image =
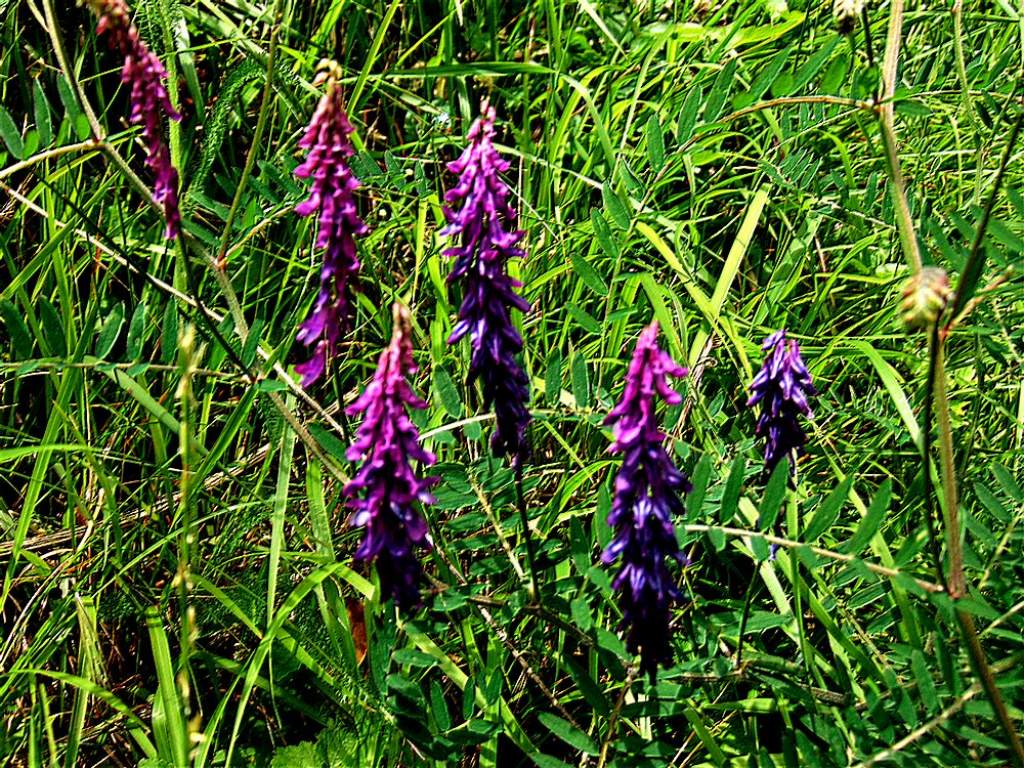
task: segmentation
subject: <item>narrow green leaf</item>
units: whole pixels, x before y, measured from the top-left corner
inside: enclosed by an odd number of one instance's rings
[[[719,72],[705,102],[703,118],[705,123],[715,122],[719,115],[734,81],[739,58],[734,58]]]
[[[703,100],[703,92],[699,86],[694,86],[689,91],[683,103],[677,122],[676,137],[680,145],[687,143],[693,135],[698,113]]]
[[[664,138],[661,125],[658,116],[656,112],[652,112],[647,122],[646,129],[646,138],[648,159],[653,170],[657,172],[661,170],[664,165],[665,157],[665,149]]]
[[[607,222],[601,213],[596,209],[592,209],[591,214],[591,220],[595,236],[599,245],[608,257],[612,259],[617,259],[620,252],[617,240],[613,235]]]
[[[21,314],[15,305],[6,299],[0,299],[0,314],[6,326],[13,347],[14,359],[24,360],[31,358],[34,346],[31,334]]]
[[[161,357],[164,364],[170,364],[176,359],[177,349],[178,319],[177,308],[173,302],[169,302],[165,307],[162,329],[161,340]]]
[[[41,297],[38,302],[39,311],[44,337],[43,341],[52,353],[60,358],[66,356],[67,352],[64,324],[55,306],[45,297]]]
[[[588,367],[586,359],[582,353],[577,350],[573,355],[571,365],[572,388],[577,407],[582,408],[590,407],[590,387]]]
[[[37,78],[33,84],[33,102],[35,125],[39,134],[41,147],[49,147],[53,137],[50,106],[39,80]]]
[[[122,303],[116,303],[101,327],[98,336],[94,355],[101,360],[105,360],[117,341],[124,321],[124,311]]]
[[[561,353],[556,349],[549,353],[545,371],[545,399],[550,404],[558,403],[561,389],[562,363],[563,364]]]
[[[131,317],[126,345],[126,353],[129,360],[135,361],[141,359],[146,325],[146,319],[147,311],[145,302],[140,302],[136,307]]]
[[[832,526],[838,518],[841,509],[848,496],[853,483],[853,476],[848,476],[824,501],[814,515],[801,538],[806,543],[812,543]]]
[[[602,277],[586,258],[575,252],[570,252],[570,259],[574,270],[588,288],[601,297],[608,295],[608,286]]]
[[[888,478],[879,488],[853,536],[842,548],[845,553],[855,555],[862,551],[874,536],[878,530],[882,518],[888,510],[891,498],[892,481]]]
[[[598,320],[584,310],[572,303],[568,303],[566,306],[567,311],[580,326],[589,333],[597,335],[601,335],[601,326]]]
[[[434,379],[435,389],[443,407],[452,418],[460,418],[462,414],[462,402],[457,388],[452,378],[445,369],[438,367],[434,369]]]
[[[628,229],[631,219],[629,211],[626,205],[617,194],[614,190],[610,182],[606,181],[602,186],[602,198],[605,209],[617,227],[623,230]]]
[[[733,519],[737,511],[739,498],[743,483],[745,468],[745,458],[741,455],[737,455],[731,466],[722,495],[721,504],[719,514],[719,520],[722,525],[728,525]]]
[[[782,458],[775,467],[768,481],[759,510],[758,528],[762,530],[771,530],[777,518],[787,491],[790,472],[788,458]]]
[[[18,127],[8,111],[4,108],[0,106],[0,137],[14,157],[19,160],[24,159],[24,145]]]
[[[575,749],[589,755],[598,755],[598,745],[586,734],[562,718],[548,712],[543,712],[538,715],[539,721],[556,736]]]

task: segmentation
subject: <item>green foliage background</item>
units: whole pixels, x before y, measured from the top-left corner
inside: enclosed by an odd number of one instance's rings
[[[943,550],[936,457],[922,473],[929,335],[905,331],[897,315],[905,267],[873,100],[891,5],[870,5],[852,38],[837,34],[830,7],[780,0],[714,1],[284,0],[276,4],[238,0],[138,0],[137,26],[170,68],[172,97],[186,118],[169,130],[190,247],[168,247],[160,218],[109,155],[95,146],[75,78],[114,148],[148,182],[115,58],[95,36],[92,15],[64,0],[0,0],[0,639],[0,753],[7,765],[515,766],[1007,765],[1007,743],[962,643],[950,596],[937,591],[932,545]],[[1012,718],[1023,716],[1024,298],[1018,268],[1024,251],[1021,149],[1013,148],[981,248],[983,301],[950,337],[946,358],[969,594],[955,603],[973,617]],[[958,19],[949,3],[911,5],[904,20],[895,103],[899,155],[924,261],[945,267],[957,285],[1020,104],[1024,25],[1020,4],[967,0]],[[524,490],[541,575],[539,602],[524,587],[525,548],[510,469],[487,456],[490,419],[464,384],[468,350],[445,345],[457,305],[441,250],[443,163],[455,157],[484,96],[495,105],[529,257],[514,267],[534,308],[522,321],[535,410]],[[615,466],[601,421],[616,398],[638,328],[658,318],[667,350],[691,367],[683,404],[664,413],[675,456],[695,481],[678,531],[694,563],[679,574],[690,600],[674,613],[675,664],[650,685],[623,648],[609,569],[598,565]],[[439,463],[425,610],[403,618],[376,601],[372,573],[351,564],[355,541],[340,492],[351,428],[338,408],[359,393],[390,334],[390,304],[397,297],[412,306],[422,391],[433,404],[419,424]],[[312,302],[319,270],[311,223],[292,213],[305,188],[291,173],[302,155],[296,143],[315,105],[314,68],[323,56],[339,60],[359,153],[352,161],[371,234],[360,243],[365,275],[356,325],[329,381],[304,397],[292,385],[296,329]],[[787,502],[784,476],[765,478],[744,391],[759,363],[761,338],[782,326],[798,339],[821,394],[796,493]],[[202,353],[183,397],[178,335],[191,323]],[[68,77],[44,24],[48,5],[58,23]],[[768,528],[789,542],[769,561]],[[224,277],[203,258],[227,248]]]

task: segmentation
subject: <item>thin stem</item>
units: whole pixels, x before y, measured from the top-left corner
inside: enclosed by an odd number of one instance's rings
[[[59,147],[41,152],[0,170],[0,179],[3,179],[17,172],[49,159],[81,151],[103,151],[101,143],[94,139],[84,141]]]
[[[932,444],[932,433],[931,429],[933,396],[936,378],[937,347],[941,343],[938,322],[933,325],[932,332],[928,373],[923,413],[922,438],[922,457],[924,504],[931,551],[937,581],[943,582],[943,571],[939,539],[934,520],[935,513],[932,494],[931,462]]]
[[[528,589],[532,599],[536,602],[540,603],[540,583],[536,563],[534,543],[530,529],[523,487],[523,472],[521,460],[515,459],[513,463],[515,476],[516,500],[526,545],[528,567],[530,574],[530,584]]]
[[[922,267],[922,260],[911,216],[897,148],[894,123],[894,97],[902,31],[904,0],[892,0],[891,5],[885,54],[882,71],[882,92],[878,112],[882,138],[890,179],[890,190],[896,212],[896,222],[905,256],[913,272],[919,272]]]
[[[964,574],[951,422],[946,385],[946,375],[944,363],[944,343],[941,337],[933,352],[936,375],[934,398],[938,420],[939,442],[949,557],[948,591],[954,599],[962,597],[966,594],[966,583]],[[995,680],[992,670],[988,663],[971,615],[962,608],[954,606],[956,615],[965,639],[972,662],[1009,743],[1015,764],[1024,768],[1024,748]]]
[[[219,270],[224,269],[233,226],[261,144],[269,113],[269,107],[271,100],[274,68],[277,50],[277,37],[280,26],[279,21],[281,0],[275,0],[271,15],[271,34],[267,52],[265,79],[257,121],[253,137],[239,181],[226,219],[217,254],[216,265]]]

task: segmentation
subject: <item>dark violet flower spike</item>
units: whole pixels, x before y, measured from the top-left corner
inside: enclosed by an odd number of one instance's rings
[[[172,163],[169,150],[163,136],[163,117],[178,121],[182,118],[171,104],[165,85],[168,75],[160,60],[140,38],[137,28],[132,24],[128,7],[124,0],[89,0],[89,4],[99,16],[97,34],[106,34],[109,46],[123,56],[124,62],[121,75],[121,81],[130,87],[130,123],[141,126],[146,153],[146,165],[154,174],[153,198],[163,206],[166,224],[165,237],[174,240],[181,232],[181,220],[178,205],[178,173]]]
[[[319,211],[317,246],[324,249],[319,293],[312,312],[300,326],[296,339],[307,347],[314,346],[312,358],[296,367],[302,378],[302,386],[308,387],[322,377],[326,369],[330,354],[334,351],[353,314],[353,291],[357,286],[360,266],[355,239],[369,230],[357,213],[354,192],[361,185],[345,162],[355,153],[348,136],[354,131],[343,108],[339,84],[341,69],[335,62],[323,60],[317,80],[326,82],[326,89],[299,146],[308,150],[306,160],[294,170],[297,177],[312,179],[310,196],[295,208],[297,214],[304,217]]]
[[[409,310],[397,302],[393,307],[394,327],[391,343],[381,355],[373,378],[359,398],[346,409],[349,415],[363,414],[363,421],[346,455],[350,460],[362,462],[355,476],[344,489],[354,511],[349,523],[365,529],[365,536],[355,554],[355,559],[376,562],[383,599],[393,598],[399,606],[405,608],[417,605],[420,599],[418,582],[422,571],[414,549],[431,546],[427,525],[415,506],[434,502],[428,490],[438,479],[433,477],[418,478],[411,463],[434,464],[435,456],[421,446],[417,429],[408,416],[407,408],[424,409],[428,405],[414,394],[406,378],[417,370],[412,354]]]
[[[468,334],[472,345],[468,383],[480,378],[485,408],[494,407],[497,426],[490,442],[496,455],[509,455],[518,465],[527,454],[526,430],[531,418],[528,408],[529,384],[526,374],[516,359],[523,347],[523,340],[512,322],[511,309],[527,312],[531,306],[514,290],[522,284],[507,275],[506,266],[509,258],[522,258],[525,254],[518,244],[525,234],[516,228],[517,214],[509,202],[510,190],[500,177],[510,167],[493,146],[495,111],[484,101],[479,117],[468,132],[469,145],[459,159],[448,164],[448,169],[459,177],[457,185],[445,194],[447,225],[441,234],[457,239],[458,245],[448,248],[444,254],[455,259],[448,280],[463,282],[463,299],[449,343],[455,343]]]
[[[809,397],[817,394],[806,366],[801,358],[798,342],[787,338],[783,329],[768,336],[761,347],[766,353],[763,365],[750,386],[751,395],[747,402],[748,407],[761,404],[761,413],[754,432],[757,436],[766,438],[765,459],[766,468],[771,471],[783,457],[802,451],[807,438],[798,418],[801,414],[808,419],[814,418],[809,403]]]
[[[658,324],[653,322],[640,334],[626,378],[625,390],[620,401],[610,412],[604,423],[612,425],[614,441],[609,450],[623,455],[622,465],[615,480],[614,495],[608,523],[614,530],[614,537],[601,555],[602,562],[609,564],[621,558],[621,567],[613,582],[613,587],[620,592],[623,614],[622,627],[628,627],[627,646],[630,652],[640,654],[642,671],[654,679],[659,663],[669,664],[672,658],[669,631],[670,604],[682,598],[668,567],[668,561],[686,562],[675,535],[673,519],[684,512],[681,495],[692,489],[688,479],[674,464],[664,445],[665,436],[660,430],[655,410],[658,397],[670,404],[680,404],[681,396],[669,386],[667,376],[682,377],[688,372],[657,346]]]

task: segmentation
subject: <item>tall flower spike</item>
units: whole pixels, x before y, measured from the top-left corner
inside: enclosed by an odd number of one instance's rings
[[[674,464],[664,446],[665,435],[660,430],[655,411],[658,396],[669,404],[680,404],[681,396],[669,386],[667,376],[682,377],[688,372],[657,346],[658,324],[653,321],[640,335],[627,373],[624,394],[604,422],[613,425],[614,441],[608,451],[623,454],[623,463],[615,480],[614,495],[608,523],[614,530],[614,537],[601,555],[602,562],[609,564],[621,558],[622,564],[612,586],[621,592],[622,627],[628,627],[627,646],[631,653],[640,653],[641,669],[654,679],[659,663],[669,664],[672,658],[669,634],[669,611],[672,603],[682,598],[668,567],[668,560],[686,563],[675,534],[673,518],[683,513],[682,495],[691,489],[688,479]]]
[[[747,402],[748,407],[761,403],[761,413],[754,432],[757,436],[766,438],[765,463],[767,470],[772,470],[783,457],[802,450],[807,437],[798,420],[800,414],[809,419],[814,418],[807,398],[817,394],[806,366],[801,357],[798,343],[791,339],[787,340],[784,329],[773,333],[764,340],[762,347],[766,354],[762,367],[750,386],[751,395]]]
[[[454,329],[448,340],[452,345],[468,334],[471,340],[472,352],[468,380],[470,384],[480,378],[485,408],[494,406],[497,427],[490,442],[496,455],[509,455],[518,464],[526,455],[526,428],[531,418],[528,409],[529,381],[515,357],[523,350],[523,340],[511,320],[511,309],[527,312],[531,305],[514,291],[521,284],[506,273],[507,260],[526,255],[518,245],[525,232],[516,229],[517,214],[509,202],[510,190],[499,176],[510,167],[493,146],[495,111],[484,101],[481,114],[468,132],[469,145],[458,159],[448,164],[448,169],[459,177],[458,184],[445,195],[447,225],[441,234],[458,239],[458,245],[448,248],[444,253],[455,260],[448,281],[463,281],[463,299]]]
[[[130,123],[141,126],[146,153],[146,165],[154,174],[153,198],[163,206],[166,224],[165,235],[166,239],[175,239],[181,232],[181,221],[178,205],[178,173],[172,163],[168,147],[164,140],[162,124],[164,116],[178,122],[182,117],[173,108],[164,84],[168,76],[160,60],[140,38],[137,28],[131,22],[129,9],[124,0],[89,0],[89,4],[99,16],[97,34],[106,34],[109,46],[125,58],[120,79],[130,87]]]
[[[299,146],[308,150],[306,160],[293,172],[300,178],[312,178],[311,195],[294,209],[302,218],[319,211],[317,246],[324,249],[319,293],[312,312],[302,324],[296,338],[307,347],[315,345],[312,358],[296,367],[302,378],[302,386],[308,387],[322,377],[326,369],[329,356],[335,349],[353,314],[353,291],[357,286],[360,263],[358,259],[355,238],[366,234],[368,228],[358,216],[354,195],[360,184],[345,161],[355,153],[348,136],[354,131],[343,108],[339,84],[341,69],[335,62],[323,60],[315,82],[326,82],[326,89]]]
[[[365,536],[355,555],[356,560],[376,561],[383,599],[393,598],[401,608],[417,605],[420,597],[418,582],[422,571],[414,550],[420,546],[431,547],[426,521],[416,510],[416,503],[427,504],[434,502],[428,490],[436,481],[435,477],[418,478],[410,462],[417,461],[422,465],[433,465],[435,457],[421,446],[417,429],[408,416],[406,408],[424,409],[428,405],[414,394],[406,378],[417,370],[412,354],[409,310],[396,302],[393,307],[394,326],[391,342],[381,355],[373,379],[358,399],[347,408],[348,415],[363,414],[364,419],[346,456],[350,461],[363,461],[354,477],[344,488],[354,512],[350,521],[352,525],[365,528]]]

